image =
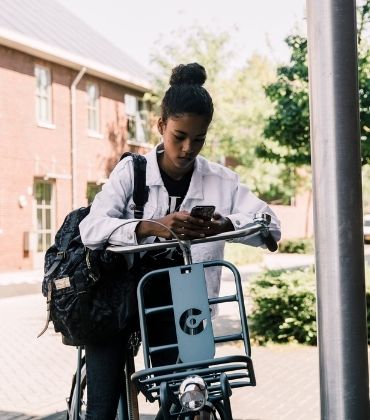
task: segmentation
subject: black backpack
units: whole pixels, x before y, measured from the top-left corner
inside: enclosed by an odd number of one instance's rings
[[[128,271],[125,256],[104,249],[92,250],[85,247],[80,239],[79,224],[89,213],[91,207],[82,207],[69,213],[55,236],[55,243],[46,251],[44,269],[45,274],[42,284],[42,293],[47,299],[47,322],[39,337],[45,332],[51,319],[56,332],[62,332],[62,343],[73,346],[97,343],[123,331],[129,333],[137,328],[137,303],[136,292],[137,284],[140,279],[140,269],[137,263]],[[148,188],[145,183],[146,177],[146,159],[141,155],[126,153],[121,158],[132,155],[134,167],[134,179],[133,200],[135,204],[134,218],[142,218],[144,206],[148,198]]]

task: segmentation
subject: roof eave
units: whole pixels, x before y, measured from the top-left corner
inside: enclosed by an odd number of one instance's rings
[[[109,66],[103,65],[95,61],[77,55],[60,48],[51,46],[41,41],[35,40],[17,32],[11,31],[4,28],[0,28],[0,44],[23,52],[45,60],[53,62],[79,71],[82,67],[86,67],[86,73],[118,84],[127,87],[144,92],[150,91],[150,85],[148,81],[134,77]]]

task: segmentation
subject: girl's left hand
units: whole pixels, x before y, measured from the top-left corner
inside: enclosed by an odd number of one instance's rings
[[[229,231],[233,231],[234,227],[231,221],[227,217],[223,217],[220,213],[215,212],[211,221],[207,222],[204,222],[204,228],[206,228],[207,229],[202,232],[205,232],[206,236],[210,236],[218,234]]]

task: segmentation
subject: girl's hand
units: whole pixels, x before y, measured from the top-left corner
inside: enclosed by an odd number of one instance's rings
[[[234,230],[234,227],[231,221],[227,217],[223,217],[220,213],[215,212],[211,221],[207,222],[203,222],[206,224],[207,228],[206,232],[206,236],[211,236],[225,232]]]
[[[173,230],[182,239],[193,239],[202,238],[209,235],[210,229],[208,225],[212,222],[206,222],[201,219],[192,217],[188,211],[181,211],[179,212],[172,213],[162,218],[153,220],[162,224]],[[161,237],[167,239],[171,239],[173,238],[170,232],[160,225],[143,220],[138,223],[136,230],[136,234],[139,239],[146,237],[153,236]]]

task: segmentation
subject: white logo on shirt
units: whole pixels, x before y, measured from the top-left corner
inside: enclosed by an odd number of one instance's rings
[[[172,213],[178,210],[176,204],[177,206],[177,199],[179,199],[182,197],[174,196],[170,196],[169,198],[170,202],[169,209],[169,213]]]

